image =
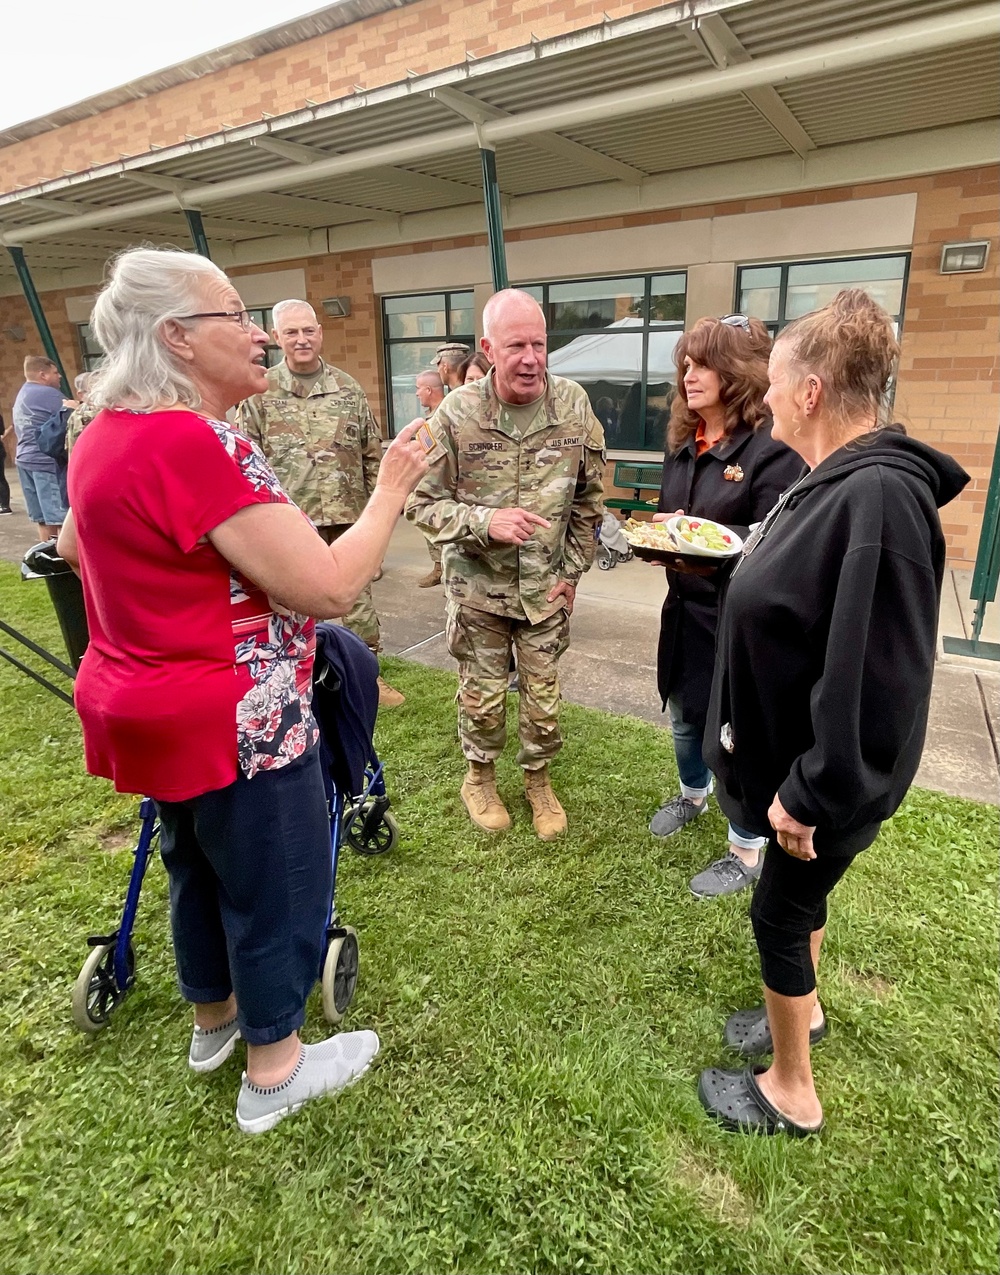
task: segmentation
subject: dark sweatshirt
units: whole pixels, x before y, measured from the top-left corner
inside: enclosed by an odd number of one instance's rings
[[[734,823],[760,835],[772,834],[766,813],[776,793],[790,816],[817,830],[813,841],[818,854],[852,854],[872,844],[881,824],[897,810],[916,772],[922,751],[931,689],[945,548],[937,510],[960,492],[970,478],[954,460],[903,434],[885,430],[864,436],[833,454],[797,483],[763,524],[763,536],[732,572],[722,611],[703,755],[720,783],[719,804]]]

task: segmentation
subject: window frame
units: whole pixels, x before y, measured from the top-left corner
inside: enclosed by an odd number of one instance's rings
[[[569,284],[600,284],[615,281],[633,280],[642,282],[642,307],[640,392],[638,418],[643,424],[643,438],[639,443],[617,442],[610,447],[610,451],[619,452],[657,454],[662,451],[662,442],[650,447],[645,442],[645,424],[647,415],[649,337],[656,322],[656,331],[684,331],[687,323],[688,267],[678,268],[661,268],[633,274],[618,272],[612,274],[547,280],[516,285],[528,291],[543,293],[540,302],[545,316],[550,342],[553,334],[551,323],[553,302],[549,300],[549,289]],[[678,276],[682,278],[683,317],[679,320],[651,320],[652,280],[665,276]],[[570,341],[580,336],[593,335],[608,331],[608,325],[558,329],[558,336],[568,336]]]
[[[901,280],[900,312],[890,316],[897,325],[897,340],[901,340],[905,312],[912,255],[911,249],[903,250],[817,257],[806,257],[781,261],[751,261],[737,264],[734,286],[734,308],[740,309],[743,289],[742,280],[745,271],[757,269],[775,269],[779,271],[777,320],[762,320],[773,338],[794,319],[786,318],[789,276],[790,267],[807,265],[818,265],[885,260],[902,258],[904,262]],[[853,286],[863,286],[859,282]]]
[[[81,363],[81,370],[88,373],[94,371],[103,357],[103,353],[100,349],[93,335],[89,318],[86,322],[75,324],[77,342],[80,353]],[[93,350],[89,349],[89,345],[93,345]]]
[[[475,290],[469,286],[442,289],[423,289],[413,292],[385,294],[379,298],[382,323],[382,352],[384,365],[386,425],[389,439],[395,437],[399,427],[395,421],[392,382],[392,349],[403,345],[425,345],[435,340],[439,346],[453,341],[468,345],[472,353],[478,348],[475,333],[454,331],[452,327],[453,297],[468,297],[471,304],[461,309],[470,309],[475,320]],[[443,297],[444,303],[445,336],[430,336],[394,337],[389,334],[389,314],[386,307],[388,302],[404,299],[408,297]]]

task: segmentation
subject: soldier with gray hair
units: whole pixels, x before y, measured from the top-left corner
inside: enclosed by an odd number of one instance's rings
[[[283,360],[267,372],[268,390],[241,403],[237,420],[239,428],[262,449],[290,498],[308,515],[326,542],[330,544],[355,524],[375,486],[382,454],[380,432],[360,382],[322,359],[323,330],[311,305],[301,299],[285,299],[273,307],[273,340],[282,348]],[[381,647],[380,630],[369,581],[343,622],[377,654]],[[390,707],[404,703],[404,696],[379,677],[379,706]]]
[[[510,817],[496,787],[495,763],[505,744],[507,678],[512,649],[516,651],[520,685],[518,758],[537,836],[548,841],[567,831],[566,813],[552,788],[548,765],[560,749],[558,660],[568,645],[570,616],[579,579],[594,559],[595,531],[603,512],[604,435],[584,390],[574,382],[546,374],[546,326],[542,310],[529,294],[512,288],[495,294],[485,307],[483,347],[494,366],[487,377],[450,393],[434,415],[428,473],[407,502],[407,515],[432,542],[442,546],[449,649],[459,663],[459,735],[469,767],[460,795],[474,824],[490,832],[510,827]]]

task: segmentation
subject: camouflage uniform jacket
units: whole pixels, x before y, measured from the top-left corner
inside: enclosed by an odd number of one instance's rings
[[[70,414],[67,420],[65,443],[67,454],[71,452],[74,445],[86,426],[90,424],[100,410],[85,403],[80,403]]]
[[[375,485],[382,453],[380,432],[359,382],[323,361],[321,374],[309,388],[298,380],[283,361],[267,371],[270,388],[265,392],[241,403],[236,426],[262,449],[290,499],[318,526],[352,524],[358,519]]]
[[[575,585],[594,560],[595,531],[603,512],[604,433],[584,390],[573,381],[549,375],[541,411],[523,437],[504,421],[503,405],[496,395],[492,371],[485,378],[451,392],[428,423],[436,444],[428,454],[430,470],[407,501],[406,514],[433,544],[441,545],[446,595],[449,601],[477,610],[536,623],[556,612],[564,601],[547,602],[547,595],[560,579]],[[489,541],[487,527],[495,509],[519,506],[552,522],[550,529],[538,527],[521,547]]]

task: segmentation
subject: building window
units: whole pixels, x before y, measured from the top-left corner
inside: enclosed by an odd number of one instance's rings
[[[548,370],[583,385],[604,428],[608,449],[662,451],[676,379],[674,350],[683,331],[686,299],[686,273],[675,273],[542,284],[525,288],[543,305],[549,330]]]
[[[283,357],[280,347],[272,342],[271,335],[273,324],[273,316],[271,307],[247,309],[252,321],[268,333],[269,341],[266,351],[266,363],[269,368],[275,366]]]
[[[77,333],[83,371],[89,372],[95,369],[103,356],[103,352],[96,340],[89,323],[77,325]]]
[[[901,327],[909,259],[908,255],[901,255],[814,261],[762,266],[743,266],[739,268],[737,282],[737,305],[740,312],[760,318],[774,335],[789,322],[827,304],[842,289],[852,287],[864,288],[893,318],[897,336]]]
[[[433,359],[438,347],[449,340],[466,344],[471,350],[475,348],[473,291],[469,290],[383,298],[382,305],[386,374],[389,391],[389,432],[391,437],[421,410],[416,399],[416,375],[433,367]]]

